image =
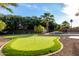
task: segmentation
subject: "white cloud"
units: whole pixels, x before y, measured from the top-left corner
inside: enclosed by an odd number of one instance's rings
[[[23,5],[30,8],[37,9],[38,7],[38,6],[30,4],[25,4],[27,5]]]
[[[70,5],[70,3],[66,4],[68,3],[64,4],[67,5],[63,8],[62,12],[66,13],[70,18],[75,18],[76,16],[75,15],[79,10],[78,10],[79,8],[79,4],[75,3],[71,3]]]
[[[79,2],[78,1],[74,1],[72,2],[64,2],[65,6],[66,5],[63,9],[62,12],[66,14],[70,19],[73,19],[73,27],[79,26],[79,16],[75,16],[76,13],[79,12]]]
[[[42,10],[46,12],[48,12],[52,11],[52,10],[45,6],[40,7],[36,5],[30,4],[26,4],[26,6],[33,9],[37,9]]]
[[[46,11],[44,12],[48,12],[52,11],[52,10],[46,7],[43,7],[42,10]]]

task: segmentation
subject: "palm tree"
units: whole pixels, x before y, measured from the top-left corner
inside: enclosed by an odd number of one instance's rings
[[[70,23],[71,23],[71,27],[72,29],[72,24],[73,20],[71,18]]]
[[[49,21],[53,21],[54,23],[54,15],[52,15],[49,13],[44,13],[42,16],[43,22],[45,22],[46,26],[47,33],[49,31],[49,27],[48,29],[49,25]]]
[[[15,3],[0,3],[0,7],[1,7],[12,13],[14,12],[8,7],[9,5],[13,6],[17,6],[17,4]]]

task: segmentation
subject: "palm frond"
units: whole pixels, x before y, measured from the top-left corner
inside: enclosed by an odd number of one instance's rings
[[[17,4],[15,3],[0,3],[0,7],[1,7],[12,13],[14,12],[9,8],[8,7],[9,5],[13,6],[17,6]]]

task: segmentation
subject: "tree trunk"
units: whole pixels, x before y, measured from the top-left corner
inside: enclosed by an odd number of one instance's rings
[[[49,27],[48,29],[49,23],[47,20],[46,25],[46,29],[48,33],[49,31]]]

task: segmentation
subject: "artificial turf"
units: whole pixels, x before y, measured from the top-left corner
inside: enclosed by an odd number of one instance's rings
[[[24,56],[29,56],[38,55],[42,55],[52,52],[54,52],[60,49],[61,47],[59,40],[59,37],[55,36],[45,36],[35,35],[31,34],[33,35],[23,35],[25,36],[22,35],[18,36],[20,35],[12,36],[3,36],[6,38],[7,37],[8,39],[8,37],[13,39],[11,40],[2,48],[2,52],[6,55],[8,55],[11,56],[9,55],[14,56],[18,56],[16,55],[21,56],[19,55]],[[18,38],[17,39],[17,37],[18,37]]]

